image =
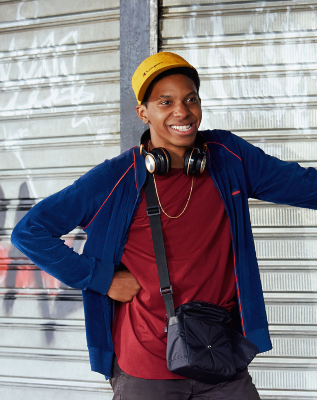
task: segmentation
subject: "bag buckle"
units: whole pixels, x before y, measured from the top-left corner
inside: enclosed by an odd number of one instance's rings
[[[162,296],[166,294],[173,294],[172,285],[168,286],[170,287],[162,288],[160,288],[160,291]]]
[[[160,215],[161,211],[160,212],[160,208],[157,204],[156,206],[151,206],[147,207],[146,212],[147,210],[147,216]]]

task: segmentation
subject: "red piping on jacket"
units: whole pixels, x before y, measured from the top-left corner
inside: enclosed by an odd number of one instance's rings
[[[241,158],[230,150],[225,146],[223,144],[216,142],[206,142],[208,145],[208,143],[213,144],[217,144],[224,147],[224,148],[235,156],[242,162]]]
[[[135,164],[131,164],[129,168],[126,171],[121,177],[113,188],[112,190],[106,199],[100,207],[90,222],[84,227],[81,229],[86,229],[93,221],[96,217],[97,215],[100,211],[111,195],[116,187],[117,187],[120,182],[127,173],[132,167]]]
[[[238,194],[242,192],[239,190],[240,191],[236,191],[230,194],[233,196]]]
[[[236,270],[235,250],[232,232],[231,225],[230,223],[230,231],[233,249],[233,256],[234,270],[235,278],[237,289],[238,301],[240,313],[241,321],[242,328],[244,336],[246,337],[243,319],[242,309],[241,307],[240,294],[239,287]],[[209,159],[211,159],[209,149],[207,149],[208,153]],[[239,157],[226,148],[226,149],[240,159]],[[241,191],[236,192],[232,193],[232,195],[235,194],[239,193]],[[215,142],[208,142],[211,143],[217,143]]]
[[[242,311],[241,304],[239,287],[238,282],[236,271],[236,267],[235,254],[234,242],[232,238],[233,253],[234,269],[234,271],[237,289],[238,300],[240,312],[241,319],[241,323],[244,336],[246,337],[244,324]],[[233,238],[231,228],[230,226],[231,236]]]
[[[135,178],[136,188],[138,192],[137,180],[136,173],[135,156],[135,151],[136,145],[133,149],[134,163]]]

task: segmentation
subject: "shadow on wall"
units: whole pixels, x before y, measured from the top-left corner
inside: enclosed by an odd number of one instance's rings
[[[0,184],[0,291],[3,297],[3,302],[2,313],[0,310],[0,316],[8,317],[15,316],[14,306],[20,308],[19,302],[24,301],[23,296],[27,295],[29,300],[32,295],[37,302],[37,308],[36,312],[39,318],[53,319],[49,324],[42,324],[47,346],[54,340],[54,319],[65,319],[70,314],[82,307],[82,302],[78,300],[78,295],[72,296],[68,286],[67,286],[37,267],[20,252],[13,244],[1,239],[7,237],[9,221],[6,223],[10,209],[10,200],[6,201],[4,192]],[[19,191],[19,198],[15,213],[13,227],[17,224],[34,204],[36,203],[35,199],[30,198],[29,190],[26,182],[21,184]],[[73,247],[75,251],[79,252],[83,245],[82,234],[77,234],[72,239],[68,239],[64,242],[70,247]],[[20,310],[16,316],[24,318]],[[29,306],[36,304],[32,301]]]

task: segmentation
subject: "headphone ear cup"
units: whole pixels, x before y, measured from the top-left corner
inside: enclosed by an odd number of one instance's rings
[[[191,156],[192,152],[192,151],[191,147],[190,149],[187,149],[184,155],[184,160],[183,173],[186,175],[188,175],[188,168],[189,160]]]
[[[191,148],[187,150],[186,151],[184,157],[184,163],[183,172],[184,174],[189,176],[190,175],[197,174],[196,167],[197,159],[200,153],[199,149],[197,148]]]
[[[154,148],[150,153],[154,156],[155,162],[155,173],[159,175],[163,175],[168,173],[169,171],[170,173],[171,165],[171,159],[170,155],[166,149],[162,148]]]
[[[206,154],[204,153],[200,153],[198,156],[196,164],[196,173],[198,174],[202,174],[204,172],[206,165]]]

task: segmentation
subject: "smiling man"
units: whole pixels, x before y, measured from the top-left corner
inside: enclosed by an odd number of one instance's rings
[[[173,298],[176,307],[190,301],[197,300],[215,303],[230,312],[236,305],[236,297],[230,224],[221,196],[209,174],[203,167],[200,174],[187,174],[185,153],[196,146],[197,134],[202,118],[201,101],[199,95],[200,81],[196,70],[181,57],[170,53],[159,53],[145,60],[137,69],[132,79],[134,90],[139,104],[136,108],[139,118],[150,127],[140,140],[148,155],[162,149],[168,166],[163,174],[154,173],[158,200],[162,210],[161,220],[169,272],[173,289]],[[111,382],[115,393],[114,398],[145,399],[188,399],[194,396],[198,399],[231,398],[233,391],[236,399],[260,399],[247,370],[238,374],[229,382],[219,385],[203,383],[171,373],[166,366],[166,346],[167,336],[163,326],[163,321],[166,311],[161,294],[144,192],[142,191],[140,204],[131,226],[121,262],[129,271],[116,272],[107,295],[118,302],[114,326],[112,330],[114,345],[115,357]],[[131,302],[125,302],[124,298],[128,292]]]
[[[231,313],[234,327],[263,352],[270,350],[271,346],[259,273],[252,234],[248,208],[248,198],[317,209],[317,171],[312,168],[305,169],[294,163],[286,163],[268,155],[228,131],[214,130],[198,131],[202,116],[198,73],[187,61],[175,54],[162,52],[152,56],[142,62],[133,76],[132,84],[138,103],[136,110],[139,117],[150,128],[142,135],[140,148],[132,148],[118,157],[108,160],[91,170],[72,185],[40,202],[19,222],[12,235],[12,242],[38,266],[69,286],[83,290],[86,330],[91,368],[109,378],[114,390],[114,399],[145,400],[202,400],[213,399],[258,400],[259,396],[246,369],[222,384],[209,384],[174,374],[167,369],[166,358],[165,306],[162,298],[144,192],[147,169],[153,173],[157,198],[161,211],[161,220],[167,260],[175,307],[194,300],[216,304]],[[82,255],[67,247],[60,237],[80,225],[88,235]],[[297,187],[295,192],[288,187]]]

